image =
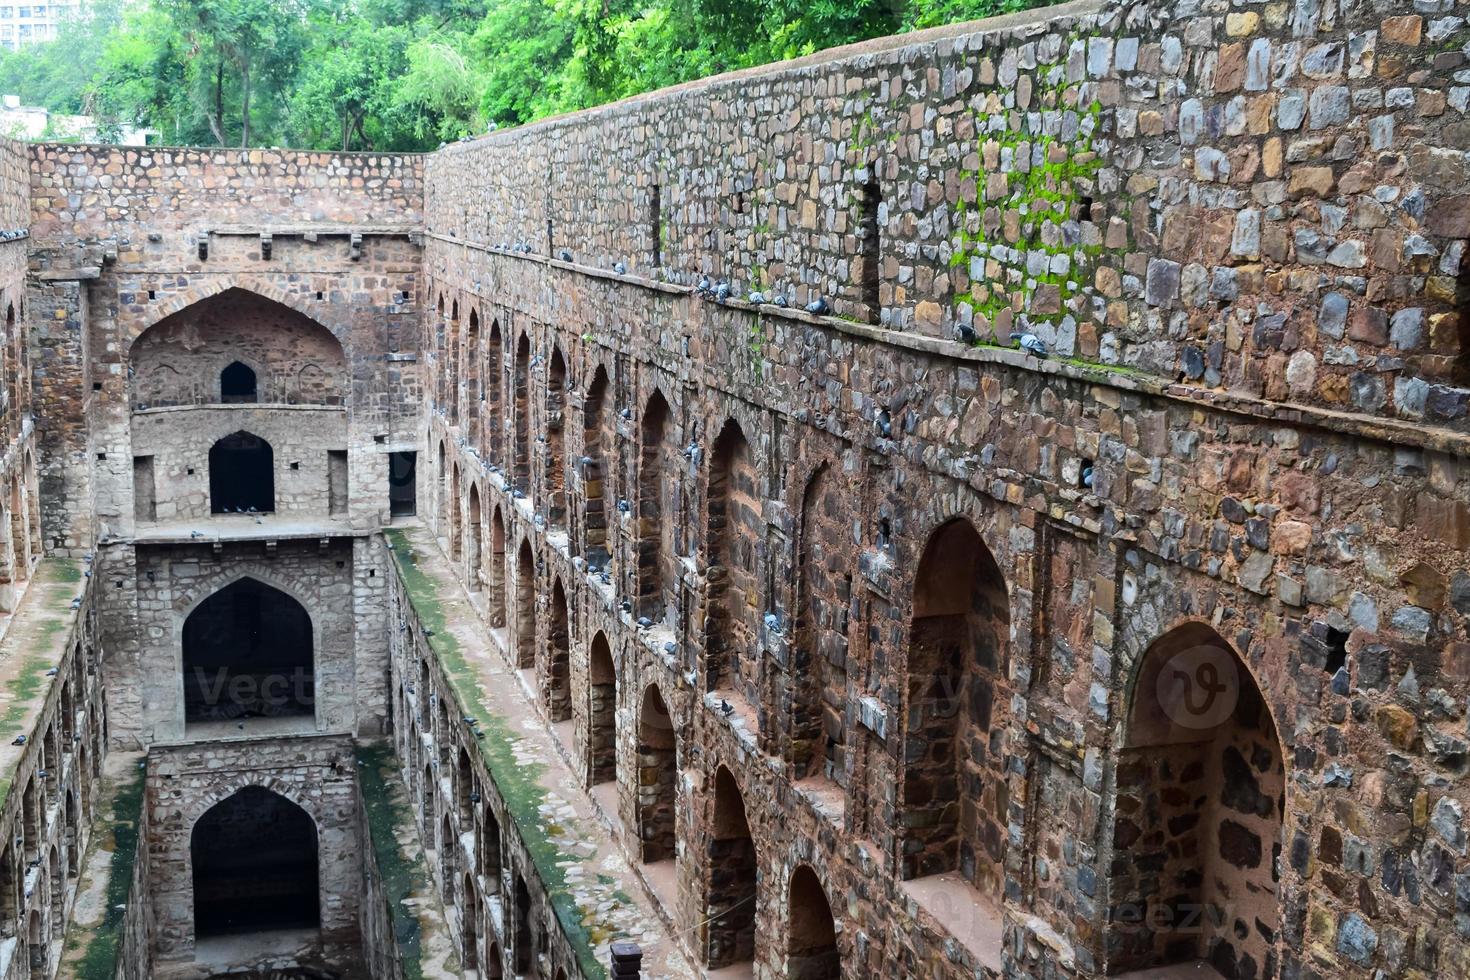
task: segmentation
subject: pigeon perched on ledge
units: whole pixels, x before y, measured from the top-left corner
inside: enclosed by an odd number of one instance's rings
[[[820,297],[807,304],[805,308],[806,312],[813,315],[826,315],[830,309],[824,298]]]
[[[1048,348],[1044,341],[1032,333],[1013,333],[1009,335],[1013,341],[1017,341],[1021,349],[1041,359],[1045,359],[1048,355]]]

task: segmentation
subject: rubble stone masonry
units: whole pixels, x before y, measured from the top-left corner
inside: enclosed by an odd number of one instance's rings
[[[522,976],[603,976],[611,940],[643,942],[652,975],[778,978],[1088,978],[1200,965],[1229,980],[1470,976],[1470,154],[1470,0],[1086,0],[889,39],[666,90],[413,155],[0,144],[0,715],[0,962],[0,976]],[[199,936],[198,827],[218,842],[267,841],[266,906],[316,911],[293,963]],[[265,638],[307,681],[289,710],[200,702],[188,669]],[[107,746],[144,760],[142,808],[87,851],[89,815],[127,812],[128,782],[99,778]],[[205,881],[206,905],[251,893],[238,853]],[[143,831],[139,860],[113,860],[124,824]],[[298,847],[314,827],[315,891]],[[61,945],[74,911],[89,940]]]

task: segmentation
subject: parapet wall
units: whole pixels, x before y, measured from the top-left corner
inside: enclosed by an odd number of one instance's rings
[[[578,263],[691,285],[704,276],[802,306],[822,296],[836,315],[906,332],[1008,344],[1011,331],[1034,331],[1058,355],[1125,368],[1195,387],[1470,428],[1470,339],[1463,310],[1464,241],[1470,229],[1466,88],[1457,80],[1467,36],[1453,2],[1234,4],[1217,0],[1152,0],[1142,3],[1072,4],[972,27],[858,46],[789,67],[722,77],[446,148],[427,161],[427,228],[432,234],[571,257]]]

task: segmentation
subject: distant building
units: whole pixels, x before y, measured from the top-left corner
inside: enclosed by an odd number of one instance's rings
[[[7,49],[13,50],[30,43],[55,39],[61,22],[78,16],[85,9],[82,0],[60,0],[53,2],[18,5],[0,2],[0,45]]]
[[[157,137],[157,130],[124,126],[114,139],[99,139],[98,125],[92,116],[54,113],[43,107],[22,105],[19,97],[15,95],[0,96],[0,136],[29,141],[44,140],[87,143],[110,142],[122,145],[148,145],[150,137]]]

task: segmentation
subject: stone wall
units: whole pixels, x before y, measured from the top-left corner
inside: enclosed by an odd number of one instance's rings
[[[1456,885],[1468,873],[1462,823],[1470,604],[1470,485],[1460,285],[1463,260],[1464,5],[1418,4],[1147,3],[1086,6],[892,41],[661,93],[449,147],[427,163],[424,331],[434,396],[423,499],[449,553],[546,688],[554,686],[557,586],[567,595],[571,713],[590,779],[605,779],[606,676],[594,681],[589,652],[605,642],[615,669],[616,829],[631,860],[674,861],[675,893],[658,890],[668,865],[648,868],[649,888],[701,963],[741,945],[703,926],[751,876],[756,976],[821,975],[838,956],[846,976],[1095,975],[1201,957],[1227,976],[1466,972],[1470,943],[1455,927]],[[1145,676],[1218,797],[1178,802],[1201,828],[1192,858],[1159,872],[1202,885],[1189,913],[1142,934],[1136,923],[1173,900],[1164,876],[1131,864],[1160,842],[1131,839],[1136,800],[1171,788],[1184,747],[1135,741]],[[740,577],[730,577],[730,426],[747,446]],[[708,632],[736,615],[749,623],[751,677],[727,670]],[[745,817],[759,872],[731,872],[731,812]],[[916,638],[955,615],[938,645],[940,670],[917,669]],[[1034,331],[1051,347],[1046,360],[994,346],[1014,329]],[[718,302],[691,286],[732,279],[734,300]],[[941,561],[948,541],[964,542],[968,563]],[[831,548],[851,582],[816,566]],[[836,316],[793,311],[820,294]],[[956,823],[942,847],[928,814]],[[742,303],[748,289],[789,305]],[[935,778],[914,783],[919,752]]]
[[[609,273],[619,262],[640,277],[691,286],[703,277],[802,307],[820,297],[840,316],[911,334],[1009,346],[1012,330],[1034,332],[1062,356],[1130,369],[1196,393],[1215,391],[1470,429],[1470,345],[1457,312],[1470,204],[1464,193],[1463,25],[1451,0],[1411,7],[1370,2],[1269,6],[1211,0],[1066,5],[1020,26],[947,30],[880,41],[777,69],[724,77],[448,147],[428,160],[426,209],[429,234],[571,260]]]
[[[217,403],[219,360],[225,353],[206,336],[219,325],[238,338],[236,358],[256,367],[261,400],[344,404],[349,432],[302,433],[316,449],[348,451],[351,521],[363,528],[387,519],[388,452],[414,448],[419,396],[415,354],[422,182],[420,157],[408,156],[36,145],[31,151],[33,288],[66,293],[70,313],[47,331],[69,330],[53,356],[50,420],[86,420],[86,425],[60,430],[46,453],[54,475],[51,520],[83,549],[87,529],[100,536],[129,537],[135,528],[132,414],[142,405],[201,400]],[[285,320],[336,350],[280,350],[283,364],[259,363],[253,333]],[[162,439],[183,437],[197,422],[185,412],[152,427]],[[258,408],[234,403],[227,409],[247,432]],[[177,383],[164,384],[162,370],[179,375]]]
[[[9,980],[51,976],[63,954],[63,939],[76,902],[82,858],[90,843],[103,759],[106,753],[107,705],[98,669],[106,654],[99,646],[94,592],[77,563],[52,560],[40,563],[15,612],[3,619],[3,641],[10,652],[3,674],[9,697],[0,745],[0,880],[0,976]]]
[[[371,597],[358,595],[357,580],[367,581],[371,570],[357,571],[351,539],[340,538],[326,542],[234,543],[216,550],[210,545],[161,545],[138,548],[136,564],[125,569],[108,563],[105,574],[124,584],[111,590],[107,607],[109,622],[126,623],[129,632],[145,639],[137,660],[119,651],[108,668],[118,687],[113,726],[114,738],[123,744],[146,744],[156,739],[179,741],[187,735],[182,699],[185,681],[181,657],[184,625],[190,613],[209,597],[242,578],[250,578],[285,593],[304,608],[311,619],[315,716],[302,720],[306,731],[354,733],[361,717],[373,731],[387,707],[372,695],[381,691],[381,680],[365,691],[358,691],[359,680],[381,672],[382,635],[373,638],[361,653],[367,662],[359,664],[357,641],[360,618],[381,622],[381,614],[370,611]],[[220,734],[233,738],[235,725],[220,723]],[[270,719],[240,719],[241,723],[262,724]]]
[[[350,978],[360,953],[359,905],[362,895],[361,847],[355,756],[350,736],[295,737],[259,738],[196,744],[156,745],[151,749],[147,791],[150,826],[150,894],[155,916],[154,950],[155,976],[185,978],[209,976],[209,964],[195,965],[194,888],[190,850],[195,825],[208,810],[246,788],[261,787],[285,799],[308,814],[317,836],[320,937],[282,968],[322,963]]]

